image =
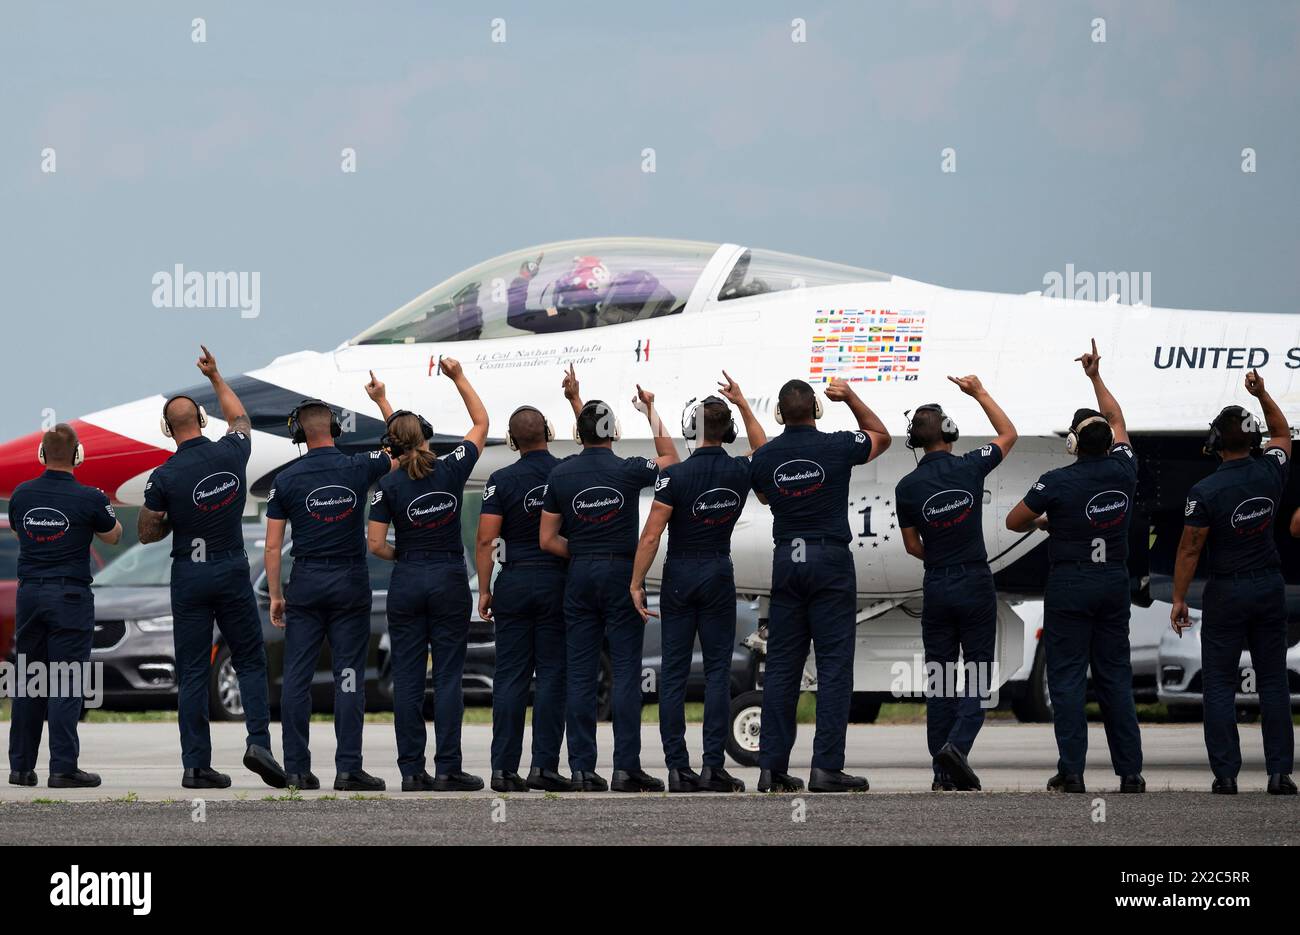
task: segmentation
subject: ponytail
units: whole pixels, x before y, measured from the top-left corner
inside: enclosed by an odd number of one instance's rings
[[[430,451],[426,449],[415,449],[403,453],[399,459],[399,464],[412,480],[419,480],[429,475],[433,470],[437,457]]]

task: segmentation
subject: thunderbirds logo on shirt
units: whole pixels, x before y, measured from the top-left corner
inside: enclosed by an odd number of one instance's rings
[[[820,489],[826,481],[826,476],[822,466],[812,460],[796,459],[780,464],[773,473],[773,481],[781,495],[796,497],[809,495]]]
[[[1106,529],[1121,525],[1126,517],[1129,504],[1129,497],[1121,491],[1111,490],[1097,494],[1088,501],[1085,508],[1086,519],[1093,528]]]
[[[70,524],[66,515],[57,509],[48,507],[34,507],[23,516],[22,527],[25,534],[34,542],[43,543],[56,541],[64,537],[70,529]]]
[[[523,505],[526,514],[531,514],[542,509],[546,490],[546,485],[539,485],[529,490],[525,495],[523,499]]]
[[[966,520],[973,512],[974,498],[970,492],[957,489],[949,489],[934,494],[925,501],[922,507],[922,515],[930,529],[949,528]]]
[[[1236,534],[1240,536],[1253,536],[1267,531],[1271,528],[1275,504],[1269,497],[1254,497],[1241,502],[1232,512],[1231,525]]]
[[[407,508],[407,517],[413,526],[419,528],[436,528],[444,526],[457,519],[459,502],[456,496],[444,491],[434,491],[420,496],[411,501]]]
[[[240,491],[240,482],[237,476],[230,472],[218,472],[202,479],[195,487],[192,496],[193,504],[202,512],[211,512],[229,505],[236,500]]]
[[[739,494],[728,488],[713,488],[699,495],[692,505],[692,515],[695,520],[706,525],[719,525],[727,523],[736,517],[741,502]]]
[[[927,312],[923,310],[901,309],[840,309],[815,311],[810,346],[809,382],[813,384],[826,383],[833,377],[852,382],[910,382],[918,380]]]
[[[330,523],[343,520],[352,515],[357,505],[357,496],[351,489],[337,485],[327,485],[311,491],[305,499],[305,506],[312,518],[321,522]]]
[[[576,519],[581,522],[592,524],[607,523],[618,515],[624,504],[624,496],[612,487],[597,486],[584,489],[572,499],[572,508]]]

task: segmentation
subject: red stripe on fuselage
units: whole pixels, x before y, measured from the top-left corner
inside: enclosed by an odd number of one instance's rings
[[[86,461],[74,472],[81,483],[100,488],[115,502],[119,502],[117,492],[120,485],[142,473],[149,471],[166,461],[172,452],[79,420],[74,420],[70,423],[86,451]],[[9,498],[20,483],[38,476],[44,470],[36,456],[43,432],[35,432],[0,445],[0,497]]]

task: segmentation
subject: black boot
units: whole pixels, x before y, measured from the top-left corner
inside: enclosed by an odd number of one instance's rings
[[[47,782],[49,788],[90,788],[97,787],[102,783],[99,775],[78,769],[70,773],[50,773]]]
[[[864,777],[850,775],[841,770],[830,770],[818,768],[812,768],[808,785],[809,791],[821,793],[850,792],[866,792],[869,788],[868,780]]]
[[[33,770],[22,770],[18,771],[11,771],[9,775],[9,784],[17,786],[25,786],[32,787],[38,784],[37,773]]]
[[[1047,782],[1047,790],[1053,792],[1076,793],[1085,793],[1086,789],[1082,776],[1072,774],[1065,774],[1058,772]]]
[[[407,776],[403,776],[401,788],[403,792],[422,791],[433,791],[435,788],[435,778],[431,776],[423,769],[417,773]]]
[[[529,788],[534,790],[558,792],[574,791],[574,783],[555,770],[545,769],[538,767],[532,767],[526,781]]]
[[[231,787],[231,779],[228,775],[221,773],[210,767],[202,767],[200,768],[186,768],[183,773],[182,787],[192,789],[222,789]]]
[[[607,792],[609,787],[605,779],[593,771],[580,771],[574,770],[571,784],[573,791],[596,792]]]
[[[1289,774],[1271,774],[1268,779],[1267,792],[1272,795],[1297,795],[1297,786]]]
[[[966,756],[952,744],[948,742],[936,755],[935,760],[947,775],[957,791],[980,791],[982,788],[978,777],[969,764]]]
[[[615,792],[663,792],[665,787],[663,782],[639,769],[631,770],[619,770],[615,769],[612,775],[610,787]]]
[[[1121,777],[1120,793],[1146,793],[1146,784],[1144,778],[1139,774],[1134,774]]]
[[[1212,783],[1211,792],[1215,794],[1230,795],[1234,795],[1238,794],[1237,778],[1222,778],[1216,777]]]
[[[334,789],[338,791],[369,792],[381,792],[386,790],[386,784],[384,780],[373,776],[362,770],[357,771],[337,773],[333,785]]]
[[[320,789],[320,783],[318,778],[311,771],[304,773],[295,773],[291,774],[287,773],[285,777],[286,788],[291,787],[299,789],[301,791],[312,791]]]
[[[261,777],[266,784],[274,788],[287,788],[287,782],[284,770],[275,759],[269,750],[260,746],[249,744],[243,759],[243,765],[248,769]]]
[[[505,770],[492,770],[490,781],[492,790],[503,793],[528,791],[529,786],[517,772]]]
[[[785,772],[780,772],[764,769],[759,772],[758,792],[790,793],[803,791],[804,785],[802,780]]]
[[[720,767],[716,768],[704,766],[700,774],[700,785],[703,790],[715,792],[744,792],[746,787],[743,781],[730,775],[725,769]]]
[[[452,773],[435,775],[433,782],[434,791],[458,791],[465,792],[482,790],[484,786],[483,780],[479,777],[462,771],[457,771]]]
[[[686,793],[702,791],[700,776],[688,767],[677,769],[670,769],[668,775],[668,791],[672,793]]]

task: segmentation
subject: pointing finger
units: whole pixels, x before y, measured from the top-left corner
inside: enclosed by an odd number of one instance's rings
[[[1098,353],[1096,342],[1095,338],[1091,339],[1092,350],[1092,354],[1097,357]]]

